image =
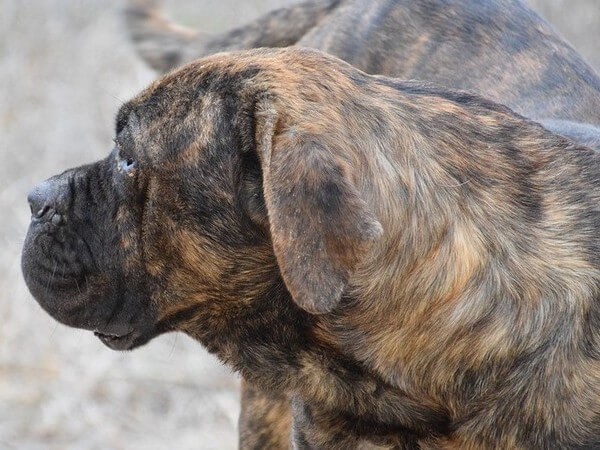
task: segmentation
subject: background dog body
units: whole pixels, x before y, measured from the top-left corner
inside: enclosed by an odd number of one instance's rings
[[[569,121],[557,120],[545,120],[540,122],[546,127],[554,132],[570,138],[575,141],[586,146],[600,151],[600,128],[587,124]]]
[[[490,0],[483,2],[468,0],[371,0],[336,0],[313,1],[275,11],[246,26],[215,36],[179,29],[161,17],[152,2],[138,0],[128,11],[128,27],[139,52],[153,67],[162,72],[181,64],[212,53],[265,46],[278,47],[293,45],[315,48],[339,57],[367,73],[428,81],[453,88],[472,90],[488,98],[506,105],[523,115],[537,120],[558,119],[600,125],[600,79],[572,48],[561,39],[550,26],[520,0]]]

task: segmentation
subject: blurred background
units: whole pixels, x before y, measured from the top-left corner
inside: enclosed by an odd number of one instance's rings
[[[119,106],[157,76],[137,58],[127,38],[121,16],[122,0],[1,0],[0,5],[0,405],[0,449],[236,449],[237,440],[236,423],[239,410],[238,379],[196,343],[182,335],[168,334],[133,352],[119,353],[107,349],[91,333],[59,326],[41,310],[29,294],[20,274],[20,252],[29,219],[26,192],[38,181],[67,168],[102,157],[111,149],[114,116]],[[600,70],[600,0],[531,0],[531,4],[542,13],[596,70]],[[171,0],[163,2],[168,15],[179,23],[211,32],[242,24],[271,9],[294,2],[287,0]]]

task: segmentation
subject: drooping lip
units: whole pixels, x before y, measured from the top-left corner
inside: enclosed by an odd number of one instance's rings
[[[76,241],[76,259],[67,260],[62,252],[53,253],[53,244],[65,244],[56,240],[56,228],[53,224],[37,223],[32,222],[28,228],[21,256],[21,268],[27,286],[33,297],[48,314],[60,323],[72,327],[91,331],[109,348],[115,350],[131,350],[144,344],[157,335],[145,311],[132,312],[131,304],[127,309],[127,303],[122,292],[117,292],[111,277],[112,273],[100,273],[95,265],[89,245],[78,235],[72,232],[70,241]]]
[[[82,320],[86,315],[82,308],[85,304],[84,300],[88,295],[90,274],[84,261],[92,259],[88,253],[89,249],[82,239],[68,239],[77,243],[77,247],[65,249],[65,229],[50,223],[32,221],[28,228],[21,255],[21,269],[26,284],[33,297],[42,307],[49,314],[61,323],[78,328],[86,328],[85,324],[88,320]]]

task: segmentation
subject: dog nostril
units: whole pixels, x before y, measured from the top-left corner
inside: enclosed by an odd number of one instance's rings
[[[34,219],[40,219],[44,218],[48,220],[52,219],[53,206],[57,199],[55,183],[51,181],[46,180],[34,187],[27,197],[27,200],[30,206],[31,214]]]
[[[49,206],[42,206],[44,207],[37,209],[39,208],[35,205],[31,204],[30,206],[31,212],[34,217],[39,219],[40,218],[44,216],[49,209]]]
[[[60,209],[60,205],[65,201],[69,191],[68,186],[71,176],[68,172],[43,181],[34,187],[27,197],[30,207],[33,220],[50,221],[55,224],[57,224],[64,220],[64,216],[57,214],[57,209]]]
[[[44,191],[38,187],[37,187],[28,195],[27,199],[30,207],[31,213],[34,218],[40,218],[50,209],[50,205],[48,204],[47,200],[44,195]]]
[[[52,224],[57,225],[61,223],[62,221],[62,217],[60,214],[56,213],[55,212],[52,216],[51,221]]]

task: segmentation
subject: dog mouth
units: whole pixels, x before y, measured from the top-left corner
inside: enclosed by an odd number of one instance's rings
[[[128,332],[124,334],[116,334],[98,331],[99,330],[94,330],[94,335],[99,338],[101,342],[111,349],[114,350],[130,350],[136,346],[136,339],[137,337],[134,330]]]
[[[112,350],[123,351],[130,350],[142,346],[161,333],[156,327],[151,325],[152,322],[145,322],[138,326],[132,325],[112,326],[108,329],[104,327],[100,328],[95,328],[93,331],[94,335],[105,345]]]

